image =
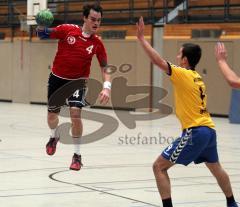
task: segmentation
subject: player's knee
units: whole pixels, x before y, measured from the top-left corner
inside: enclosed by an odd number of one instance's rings
[[[223,178],[223,177],[227,178],[228,176],[226,172],[222,167],[220,164],[221,163],[205,163],[206,165],[209,169],[213,175],[217,180]]]
[[[220,164],[220,163],[205,163],[206,165],[212,173],[218,172],[224,169],[222,167]]]
[[[157,172],[162,171],[162,167],[160,166],[162,166],[160,161],[156,160],[153,164],[153,166],[152,167],[154,172]]]
[[[168,167],[169,168],[166,164],[164,160],[162,158],[158,158],[153,164],[152,168],[153,168],[154,173],[160,173],[164,171],[167,171]]]
[[[48,113],[48,121],[52,122],[56,120],[58,118],[58,114],[56,113]]]
[[[73,118],[80,118],[81,116],[81,109],[72,107],[70,109],[70,117]]]
[[[71,112],[71,116],[70,114],[71,118],[72,119],[80,119],[80,113],[78,112]]]

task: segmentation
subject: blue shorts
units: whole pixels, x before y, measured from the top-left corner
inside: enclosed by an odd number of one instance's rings
[[[213,163],[218,162],[218,156],[216,140],[216,132],[214,129],[204,126],[200,126],[202,127],[194,127],[184,130],[181,137],[177,139],[162,152],[162,156],[173,163],[187,165],[194,161],[195,165],[204,162]]]

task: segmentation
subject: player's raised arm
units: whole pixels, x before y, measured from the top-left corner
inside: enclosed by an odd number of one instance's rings
[[[240,76],[239,78],[233,70],[231,70],[231,69],[227,62],[227,51],[224,45],[224,44],[219,42],[219,43],[216,44],[215,49],[215,54],[217,61],[219,67],[225,78],[231,87],[236,88],[240,88]]]
[[[136,23],[137,29],[137,37],[142,46],[146,53],[149,57],[151,59],[152,63],[156,65],[161,69],[167,73],[169,73],[169,67],[167,63],[158,53],[149,43],[145,38],[144,35],[144,22],[143,17],[140,17],[138,23]]]

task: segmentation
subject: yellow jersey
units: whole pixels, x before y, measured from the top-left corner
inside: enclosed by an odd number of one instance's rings
[[[173,84],[175,102],[176,114],[181,123],[183,130],[191,127],[206,126],[213,128],[215,127],[210,115],[207,110],[206,105],[207,105],[207,101],[206,88],[201,76],[197,72],[193,70],[187,70],[189,69],[179,67],[169,63],[170,77]]]

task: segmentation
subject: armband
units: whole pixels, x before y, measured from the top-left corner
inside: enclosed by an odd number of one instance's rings
[[[106,89],[112,90],[111,89],[111,82],[107,81],[106,80],[103,84],[103,88]]]

